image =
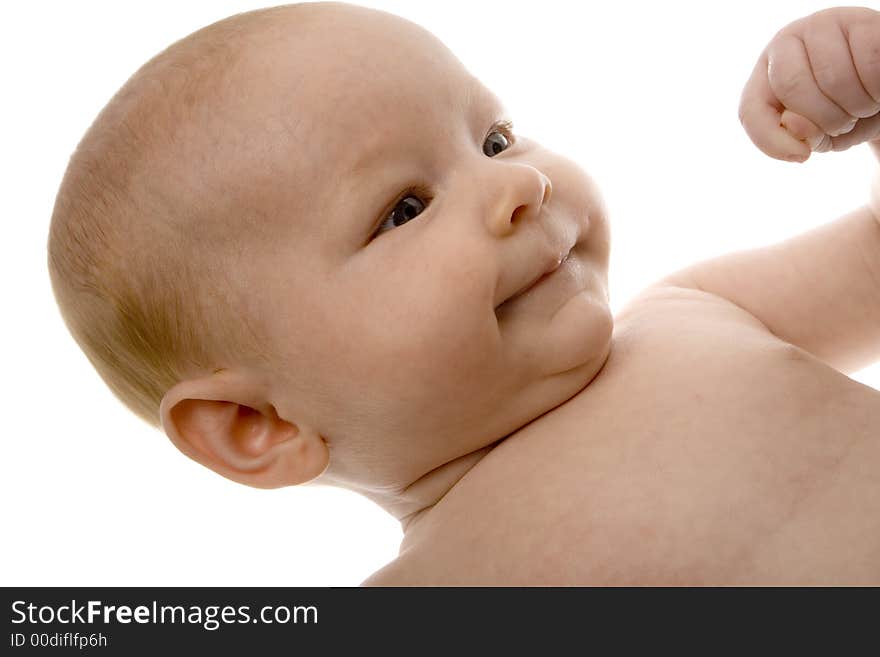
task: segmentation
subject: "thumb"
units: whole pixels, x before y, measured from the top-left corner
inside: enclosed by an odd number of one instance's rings
[[[810,120],[795,112],[785,109],[782,114],[780,120],[780,124],[793,136],[799,140],[805,142],[813,152],[825,152],[831,149],[832,145],[831,137],[825,134],[823,130],[817,126]]]

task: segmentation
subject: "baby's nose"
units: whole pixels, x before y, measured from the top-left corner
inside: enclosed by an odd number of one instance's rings
[[[550,179],[536,168],[525,164],[506,164],[508,170],[502,178],[499,203],[490,214],[489,219],[493,232],[503,235],[508,234],[519,224],[526,224],[537,221],[541,212],[552,196],[552,185]]]

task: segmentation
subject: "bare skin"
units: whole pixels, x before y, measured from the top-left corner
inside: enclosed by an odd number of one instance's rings
[[[230,75],[229,111],[205,113],[227,121],[211,134],[230,135],[229,117],[240,119],[242,135],[255,125],[272,127],[273,141],[248,160],[236,152],[214,165],[250,195],[243,202],[278,222],[278,241],[254,257],[248,310],[264,319],[276,358],[271,370],[226,363],[217,371],[197,371],[166,393],[160,409],[164,431],[181,452],[230,479],[261,488],[316,483],[343,487],[369,497],[400,521],[405,534],[399,557],[363,583],[370,585],[447,584],[595,584],[880,583],[880,394],[843,374],[880,358],[879,225],[868,208],[784,247],[725,259],[653,285],[613,318],[608,303],[609,220],[597,186],[578,165],[524,137],[497,135],[505,108],[431,34],[383,12],[329,2],[276,15]],[[409,189],[418,212],[398,223],[388,219]],[[780,108],[765,125],[779,129]]]
[[[880,575],[880,393],[849,378],[804,351],[778,339],[750,314],[718,296],[685,288],[658,286],[640,295],[616,317],[612,351],[602,371],[585,391],[508,438],[462,478],[430,512],[409,527],[397,559],[365,581],[364,585],[569,585],[878,584]]]

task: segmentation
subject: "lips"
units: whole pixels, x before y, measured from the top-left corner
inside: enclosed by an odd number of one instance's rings
[[[540,274],[524,286],[513,295],[504,301],[502,305],[512,301],[526,293],[533,287],[537,285],[547,278],[566,262],[571,253],[573,246],[565,252],[557,255],[548,267]]]

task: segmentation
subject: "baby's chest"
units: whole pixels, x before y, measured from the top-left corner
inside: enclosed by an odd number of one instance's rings
[[[880,416],[880,392],[856,382],[796,346],[784,342],[755,325],[715,322],[709,316],[675,327],[659,327],[621,351],[613,372],[593,390],[587,389],[560,410],[554,429],[572,437],[573,444],[617,452],[637,449],[643,458],[691,460],[713,470],[733,467],[742,473],[758,458],[765,462],[780,458],[790,465],[825,453],[835,463],[854,437],[870,434]],[[583,436],[596,435],[595,445]]]
[[[557,494],[543,498],[549,504],[558,499],[557,537],[580,535],[584,541],[570,546],[567,557],[584,559],[599,555],[598,570],[589,569],[589,579],[606,577],[610,563],[612,580],[678,583],[880,583],[880,393],[852,380],[799,349],[769,338],[765,344],[750,331],[719,337],[694,326],[667,338],[668,352],[654,358],[644,353],[630,380],[615,391],[618,404],[600,398],[575,400],[570,413],[560,415],[558,430],[573,458],[543,481],[558,475]],[[532,478],[531,486],[541,487],[543,482]],[[659,349],[649,342],[643,348]]]
[[[719,321],[704,320],[667,327],[655,324],[648,334],[624,336],[599,379],[573,399],[509,439],[485,459],[479,474],[453,492],[435,519],[457,529],[435,536],[453,573],[487,583],[555,584],[844,582],[880,581],[880,394],[751,326]]]

